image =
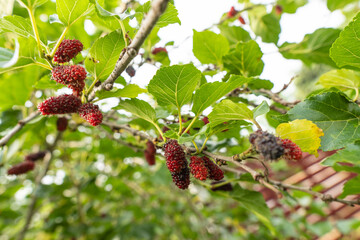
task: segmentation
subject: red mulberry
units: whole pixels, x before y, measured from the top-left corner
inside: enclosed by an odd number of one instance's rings
[[[98,106],[91,103],[87,103],[83,105],[82,105],[78,110],[80,116],[83,118],[93,126],[97,126],[98,125],[102,122],[103,116]]]
[[[64,85],[66,85],[70,88],[74,90],[75,94],[74,95],[78,96],[79,94],[83,89],[85,85],[86,74],[86,70],[81,66],[77,65],[73,65],[69,66],[58,66],[52,69],[52,77],[55,81]]]
[[[167,52],[166,48],[162,47],[157,47],[159,48],[155,48],[152,50],[152,54],[155,55],[161,52],[163,52],[167,53]]]
[[[25,161],[30,161],[34,162],[36,161],[44,158],[46,154],[46,151],[40,151],[38,152],[29,154],[25,156]]]
[[[81,105],[81,100],[77,97],[73,95],[64,94],[56,97],[51,97],[46,100],[42,102],[38,105],[38,109],[42,114],[43,115],[64,114],[69,113],[76,113]]]
[[[187,168],[187,162],[184,151],[183,150],[176,140],[169,140],[164,146],[164,150],[166,159],[166,163],[169,170],[173,173],[182,171],[183,168]]]
[[[147,147],[147,148],[144,153],[146,161],[147,161],[149,165],[155,165],[155,159],[156,149],[154,144],[150,140],[146,143]]]
[[[237,9],[236,11],[234,7],[231,7],[231,8],[227,14],[227,15],[229,18],[234,17],[237,13]]]
[[[289,139],[282,139],[281,138],[282,146],[284,149],[284,153],[283,157],[288,160],[300,160],[302,157],[302,152],[299,146],[298,146]]]
[[[218,181],[224,178],[224,174],[223,172],[218,165],[217,165],[211,160],[208,157],[204,156],[202,158],[206,167],[208,170],[208,178],[213,179],[211,180],[216,180]]]
[[[69,62],[72,58],[76,57],[77,54],[83,50],[83,44],[78,40],[72,40],[66,39],[62,41],[57,50],[53,58],[54,62],[61,63]]]
[[[278,5],[276,5],[275,8],[275,12],[277,15],[281,15],[283,11],[283,10],[282,6]]]
[[[264,132],[260,130],[257,130],[257,131],[251,134],[250,133],[249,139],[250,143],[255,147],[256,151],[260,153],[264,158],[266,160],[275,160],[281,157],[284,153],[284,148],[283,148],[281,140],[273,135],[267,132]]]
[[[238,21],[239,19],[240,23],[244,25],[245,23],[246,25],[246,23],[243,17],[241,16],[239,16]]]
[[[57,121],[57,130],[61,132],[66,130],[66,129],[68,125],[68,120],[64,117],[60,117],[62,118],[58,118]]]
[[[34,162],[30,161],[25,161],[12,167],[7,171],[8,175],[18,175],[26,173],[34,169],[35,165]]]
[[[204,125],[207,125],[209,122],[208,117],[204,117],[203,119],[202,117],[202,121],[204,122]]]
[[[172,179],[176,186],[181,189],[187,189],[190,183],[190,174],[189,169],[187,166],[183,168],[178,172],[173,172],[171,173]]]
[[[190,169],[190,173],[196,178],[203,181],[206,180],[206,179],[208,175],[208,170],[206,166],[205,165],[204,161],[201,157],[193,156],[190,159],[190,163],[189,165]]]

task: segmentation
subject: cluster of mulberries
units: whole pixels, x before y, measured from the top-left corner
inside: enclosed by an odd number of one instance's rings
[[[190,160],[190,164],[189,165],[191,174],[196,178],[203,181],[207,179],[208,178],[214,180],[218,180],[216,181],[223,179],[224,177],[223,171],[211,160],[207,157],[206,156],[200,157],[196,156],[192,156]]]
[[[170,140],[165,144],[163,148],[165,153],[166,161],[167,166],[171,174],[173,181],[180,189],[187,189],[190,183],[190,172],[188,167],[188,163],[186,158],[185,153],[182,148],[178,143],[176,140]]]
[[[63,63],[68,62],[75,57],[76,57],[77,54],[83,50],[83,44],[78,40],[72,40],[66,39],[62,41],[57,50],[54,56],[53,61],[59,63]]]
[[[276,137],[273,135],[267,132],[259,130],[257,130],[257,131],[251,134],[250,135],[249,140],[250,142],[256,150],[258,152],[262,155],[265,160],[276,160],[281,157],[284,153],[284,149],[281,142],[280,138]]]
[[[289,139],[281,139],[282,145],[282,146],[284,149],[284,153],[283,157],[288,160],[301,160],[302,156],[302,152],[299,146],[297,145]]]
[[[35,165],[35,162],[39,160],[44,158],[46,154],[46,151],[42,151],[30,154],[29,154],[25,156],[25,161],[11,167],[7,172],[8,175],[20,175],[28,172],[34,169]]]
[[[148,140],[146,144],[147,146],[146,150],[144,151],[144,155],[146,160],[149,165],[155,165],[155,161],[156,149],[154,143],[152,141]]]
[[[81,117],[88,121],[91,125],[96,126],[102,122],[103,116],[98,106],[91,103],[82,104],[80,97],[85,86],[86,70],[82,66],[76,65],[60,65],[52,68],[52,77],[55,81],[68,87],[73,90],[73,95],[66,94],[55,97],[51,97],[38,105],[38,110],[44,115],[64,114],[71,113],[79,113]],[[78,40],[63,40],[56,52],[53,59],[55,63],[64,63],[68,62],[78,54],[83,48],[82,43]],[[58,131],[64,131],[67,126],[67,120],[59,118],[57,124]]]
[[[190,173],[196,178],[203,181],[207,179],[218,180],[216,181],[223,179],[224,175],[222,170],[211,160],[205,156],[202,157],[194,156],[191,157],[189,166],[186,158],[185,153],[181,147],[176,140],[169,140],[164,146],[164,150],[166,159],[166,163],[168,168],[171,173],[172,178],[174,183],[181,189],[187,189],[190,183]]]

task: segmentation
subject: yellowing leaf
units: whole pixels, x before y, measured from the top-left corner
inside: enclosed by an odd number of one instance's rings
[[[327,88],[336,87],[342,89],[340,90],[353,89],[358,89],[360,85],[360,74],[352,70],[344,69],[338,69],[336,70],[332,70],[322,75],[319,79],[319,83],[325,87]]]
[[[283,123],[279,125],[276,129],[276,133],[280,138],[285,139],[290,139],[300,147],[303,152],[307,152],[313,154],[317,157],[318,155],[317,149],[322,145],[320,144],[321,140],[320,137],[324,135],[323,131],[315,124],[311,121],[304,119],[300,120],[298,119],[288,123]]]

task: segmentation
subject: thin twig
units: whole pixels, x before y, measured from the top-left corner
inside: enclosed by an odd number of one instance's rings
[[[94,88],[94,89],[90,94],[88,98],[89,102],[95,98],[95,91],[106,90],[108,91],[111,90],[115,81],[126,68],[132,59],[136,57],[141,46],[155,25],[161,15],[165,10],[167,6],[169,0],[154,0],[150,9],[142,23],[139,30],[136,34],[130,45],[121,53],[117,62],[114,69],[107,79],[98,87]]]
[[[286,90],[290,85],[298,76],[297,74],[296,76],[292,77],[289,82],[289,83],[283,85],[283,88],[277,92],[275,93],[278,95],[282,92]]]
[[[264,89],[260,89],[258,90],[254,90],[254,92],[256,92],[264,94],[268,97],[275,102],[279,103],[285,106],[290,107],[290,108],[295,106],[296,104],[300,102],[300,101],[289,102],[280,97],[279,94],[275,93],[270,90]]]
[[[35,181],[35,185],[31,198],[31,202],[29,206],[26,218],[25,224],[20,232],[18,237],[17,240],[23,240],[27,231],[29,228],[36,209],[35,207],[38,199],[38,191],[39,191],[42,179],[45,177],[49,169],[51,163],[53,159],[53,155],[52,152],[54,149],[57,143],[60,139],[62,135],[62,132],[58,132],[58,133],[53,143],[48,147],[48,151],[47,155],[44,159],[44,166],[45,164],[43,171],[37,176]]]
[[[7,144],[8,141],[19,131],[29,122],[35,118],[39,115],[41,114],[39,113],[41,112],[37,111],[30,114],[30,115],[22,120],[20,120],[14,128],[10,131],[2,138],[1,137],[0,143],[0,147],[1,147]]]

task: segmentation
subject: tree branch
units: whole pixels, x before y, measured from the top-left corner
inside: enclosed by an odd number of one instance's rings
[[[142,23],[139,30],[136,34],[130,45],[125,49],[121,53],[113,71],[109,76],[100,86],[95,88],[90,94],[87,101],[92,101],[95,97],[95,91],[106,90],[108,91],[111,90],[115,81],[126,68],[133,58],[137,55],[140,48],[146,38],[150,33],[153,28],[161,15],[165,10],[167,6],[169,0],[154,0],[150,9]]]
[[[4,137],[0,139],[0,147],[1,147],[7,144],[8,141],[19,131],[29,122],[35,118],[39,115],[41,114],[39,113],[41,112],[37,111],[30,114],[30,115],[22,120],[20,120],[14,128],[7,133]]]
[[[201,152],[206,156],[213,158],[215,161],[218,160],[229,162],[241,168],[242,169],[234,169],[227,167],[222,167],[224,170],[240,174],[244,171],[250,173],[254,180],[266,187],[277,193],[278,197],[281,198],[282,196],[281,190],[286,191],[287,189],[291,189],[300,191],[305,192],[317,197],[326,202],[339,202],[351,206],[360,205],[360,199],[350,201],[337,198],[330,195],[317,192],[313,191],[309,188],[286,184],[284,183],[266,178],[262,173],[260,173],[246,165],[240,162],[239,154],[232,156],[225,156],[212,153],[207,151]],[[116,123],[103,122],[103,124],[110,127],[115,130],[119,130],[122,129],[136,136],[139,136],[143,139],[152,140],[154,139],[145,133],[125,125],[116,124]],[[185,152],[189,155],[196,152],[196,149],[193,147],[189,147],[182,145]]]
[[[42,179],[45,177],[49,169],[51,163],[53,159],[53,155],[52,152],[54,149],[57,143],[60,139],[62,135],[62,132],[58,132],[58,133],[54,141],[48,148],[48,153],[44,160],[45,164],[43,171],[38,175],[35,181],[35,187],[32,194],[31,198],[31,202],[29,206],[26,218],[25,224],[22,229],[18,236],[17,240],[23,240],[27,231],[28,230],[30,225],[36,209],[35,209],[38,198],[38,191],[39,191]]]

